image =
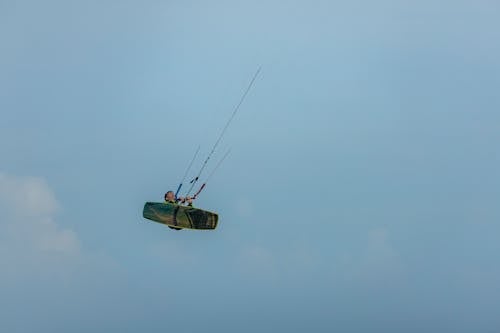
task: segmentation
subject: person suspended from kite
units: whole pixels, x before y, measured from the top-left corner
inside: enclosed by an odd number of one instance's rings
[[[193,207],[193,199],[189,197],[185,198],[181,198],[183,197],[177,199],[174,192],[172,191],[168,191],[164,196],[165,203],[166,205],[170,205],[179,206],[179,203],[183,203],[181,204],[187,203],[187,206],[192,207]],[[183,229],[178,227],[167,225],[170,229],[177,230],[181,230]],[[178,211],[178,208],[176,208],[176,211]]]
[[[177,204],[177,203],[174,192],[173,191],[170,191],[166,192],[164,197],[165,203]]]
[[[189,196],[176,198],[176,197],[173,191],[169,191],[165,194],[164,199],[166,204],[172,204],[176,205],[180,203],[185,204],[190,207],[193,207],[193,200],[195,199]]]
[[[200,146],[196,151],[176,191],[168,191],[164,196],[164,203],[146,202],[143,211],[143,217],[149,220],[166,225],[172,229],[179,230],[184,229],[213,230],[217,227],[218,219],[218,215],[212,212],[195,208],[193,206],[193,202],[206,186],[207,183],[229,154],[230,150],[225,154],[197,191],[191,196],[195,187],[208,163],[222,139],[224,135],[243,102],[253,84],[261,69],[260,66],[235,108],[201,167],[197,175],[189,182],[190,187],[184,197],[177,197],[193,165],[200,150]]]

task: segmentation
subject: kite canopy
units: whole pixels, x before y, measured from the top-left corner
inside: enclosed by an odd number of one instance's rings
[[[218,219],[218,214],[188,206],[184,206],[168,203],[159,203],[147,202],[144,207],[143,213],[143,217],[152,221],[176,228],[203,230],[212,230],[217,227]]]

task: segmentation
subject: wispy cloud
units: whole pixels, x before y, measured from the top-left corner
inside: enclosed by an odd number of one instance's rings
[[[3,236],[0,246],[5,252],[9,252],[13,249],[34,253],[72,255],[79,254],[80,246],[76,231],[63,227],[56,222],[56,216],[60,209],[60,205],[45,179],[37,177],[24,177],[0,173],[0,231]]]

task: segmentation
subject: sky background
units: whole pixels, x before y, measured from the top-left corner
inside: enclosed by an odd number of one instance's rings
[[[44,1],[0,0],[0,332],[297,332],[500,332],[500,3],[496,1],[398,1],[394,0],[366,1]],[[256,69],[262,64],[261,73],[215,155],[215,161],[231,146],[232,152],[195,204],[220,214],[219,228],[214,232],[174,231],[141,218],[144,201],[161,201],[165,190],[175,189],[198,143],[205,157]]]

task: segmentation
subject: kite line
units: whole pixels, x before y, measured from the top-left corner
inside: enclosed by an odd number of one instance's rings
[[[231,116],[226,123],[212,149],[203,164],[196,177],[190,181],[191,186],[186,195],[186,197],[189,196],[195,185],[198,181],[201,175],[208,163],[208,162],[212,156],[227,130],[238,111],[240,107],[243,103],[247,95],[254,83],[257,77],[261,70],[261,67],[259,67],[250,82],[235,108]],[[197,194],[204,188],[205,182],[200,189]],[[227,155],[226,153],[224,160]]]

